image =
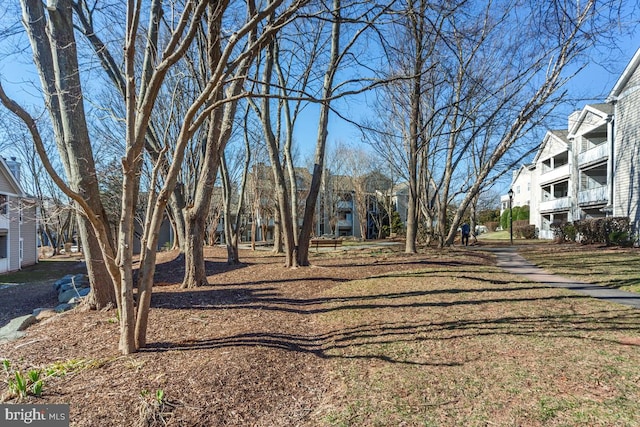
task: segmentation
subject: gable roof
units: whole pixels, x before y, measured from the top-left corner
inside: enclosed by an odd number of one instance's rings
[[[615,102],[622,92],[640,64],[640,47],[636,52],[631,60],[614,86],[611,92],[607,98],[607,102]]]
[[[546,145],[552,142],[559,142],[565,146],[567,150],[571,147],[568,138],[568,130],[550,130],[546,132],[546,133],[533,161],[533,165],[537,163],[545,149]]]
[[[531,171],[531,164],[523,164],[513,173],[512,180],[512,184],[515,183],[523,172],[527,172],[527,173]]]
[[[600,120],[606,121],[614,112],[614,108],[612,104],[606,103],[601,103],[597,104],[588,104],[581,110],[577,120],[573,123],[572,123],[568,133],[568,138],[574,137],[586,119],[595,116],[598,124]],[[601,127],[601,124],[597,125]]]
[[[20,184],[16,178],[7,165],[6,160],[0,156],[0,173],[6,180],[9,184],[11,188],[14,192],[13,196],[24,197],[26,196]]]

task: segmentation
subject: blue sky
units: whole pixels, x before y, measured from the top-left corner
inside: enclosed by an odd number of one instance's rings
[[[592,52],[589,65],[568,85],[569,94],[573,101],[557,112],[558,122],[556,127],[560,127],[568,114],[573,110],[580,109],[587,103],[603,102],[630,60],[640,45],[640,31],[633,34],[618,34],[614,49],[596,49]],[[8,94],[26,105],[41,102],[38,77],[29,62],[31,58],[28,47],[20,57],[11,57],[0,61],[0,77]],[[317,106],[308,106],[300,120],[296,132],[296,141],[298,148],[300,162],[313,156],[317,132]],[[331,147],[338,141],[358,144],[361,140],[361,135],[355,127],[334,114],[330,118],[328,143]],[[365,96],[359,96],[353,99],[337,101],[334,105],[353,121],[361,121],[371,114],[364,101]],[[27,43],[26,38],[22,37],[22,41]]]
[[[594,49],[590,57],[589,65],[584,69],[567,85],[571,102],[555,113],[559,117],[557,127],[561,127],[566,121],[568,114],[575,110],[582,109],[585,104],[605,102],[607,96],[631,59],[640,46],[640,31],[633,34],[622,34],[615,40],[615,49]],[[329,128],[329,144],[333,145],[340,140],[348,142],[360,142],[360,132],[351,124],[346,122],[335,115],[332,115]],[[302,145],[301,152],[304,156],[313,154],[316,132],[309,132],[309,128],[317,125],[317,119],[309,112],[305,118],[303,128],[298,129],[297,140]],[[352,100],[345,114],[355,121],[363,120],[370,111],[361,100]]]

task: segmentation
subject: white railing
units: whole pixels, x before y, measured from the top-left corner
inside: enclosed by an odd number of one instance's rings
[[[348,227],[352,227],[353,224],[351,220],[339,220],[337,224],[339,228],[340,227],[343,228]]]
[[[539,203],[539,211],[543,212],[544,211],[551,211],[567,209],[570,207],[570,202],[569,197],[562,197],[564,198],[559,198]]]
[[[578,154],[578,164],[581,165],[597,162],[597,161],[606,159],[608,156],[607,148],[607,144],[603,143],[595,147],[583,152]]]
[[[578,204],[602,203],[606,203],[608,200],[608,190],[607,186],[603,186],[587,190],[581,191],[578,194]]]
[[[540,184],[548,183],[559,180],[563,178],[567,178],[570,176],[570,172],[569,165],[567,164],[556,168],[548,170],[540,176]]]

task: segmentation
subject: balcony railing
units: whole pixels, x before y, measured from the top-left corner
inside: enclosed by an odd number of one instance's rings
[[[540,203],[539,208],[540,212],[546,212],[562,210],[567,210],[570,206],[570,202],[569,197],[564,197],[542,202]]]
[[[563,178],[568,178],[570,175],[570,171],[569,166],[570,165],[566,164],[561,166],[547,171],[543,173],[540,177],[540,184],[543,184],[552,182],[557,181]]]
[[[8,216],[3,214],[0,214],[0,230],[8,230],[10,225],[10,221]]]
[[[578,154],[578,164],[582,165],[594,163],[602,160],[606,160],[608,157],[607,144],[603,143],[595,147],[583,152]]]
[[[581,191],[578,194],[578,204],[583,205],[604,203],[608,203],[608,190],[607,186],[603,186],[587,190]]]
[[[337,223],[338,227],[343,228],[352,227],[353,224],[351,220],[339,220]]]

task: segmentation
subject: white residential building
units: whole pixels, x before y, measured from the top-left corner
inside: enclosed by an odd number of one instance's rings
[[[523,179],[521,172],[515,172],[511,188],[514,192],[514,207],[524,198],[530,199],[530,223],[536,225],[540,238],[553,238],[551,224],[607,216],[621,216],[630,218],[633,230],[637,233],[640,228],[640,48],[614,87],[606,103],[587,105],[569,116],[567,130],[547,131],[532,165],[525,167],[531,174],[529,179],[531,191],[524,196],[517,191],[522,185]],[[508,201],[508,196],[501,196],[501,202]]]
[[[7,160],[0,158],[0,273],[18,270],[24,267],[37,263],[38,259],[36,231],[37,227],[37,212],[36,203],[25,195],[19,182],[20,178],[20,166],[14,158]]]

